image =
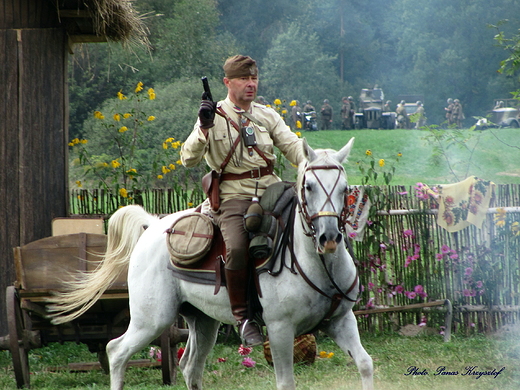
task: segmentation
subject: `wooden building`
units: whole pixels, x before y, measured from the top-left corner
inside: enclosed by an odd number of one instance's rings
[[[133,40],[146,42],[146,30],[128,0],[0,0],[0,108],[0,336],[7,333],[5,304],[5,288],[13,284],[15,276],[13,265],[13,248],[50,235],[52,218],[68,216],[68,166],[68,112],[67,73],[68,56],[73,53],[74,43],[116,41],[129,42]]]

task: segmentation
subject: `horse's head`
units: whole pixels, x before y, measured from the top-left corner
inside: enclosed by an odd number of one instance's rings
[[[349,142],[339,151],[329,150],[313,150],[304,139],[303,145],[306,161],[300,164],[299,169],[298,180],[300,211],[309,229],[309,233],[313,238],[318,253],[335,253],[338,244],[343,240],[344,226],[346,215],[346,192],[348,188],[347,179],[343,164],[349,155],[355,138],[351,138]]]

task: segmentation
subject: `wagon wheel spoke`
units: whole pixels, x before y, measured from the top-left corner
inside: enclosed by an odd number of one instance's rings
[[[8,286],[6,290],[6,303],[8,319],[8,327],[10,342],[10,347],[17,386],[19,388],[30,387],[29,367],[28,356],[26,348],[28,344],[28,340],[24,340],[24,331],[25,325],[22,312],[20,299],[17,291],[14,286]]]

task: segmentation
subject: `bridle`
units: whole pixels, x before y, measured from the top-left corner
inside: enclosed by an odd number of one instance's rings
[[[346,191],[344,195],[343,207],[341,210],[337,210],[331,198],[333,193],[337,186],[341,178],[344,173],[344,169],[342,165],[331,164],[329,165],[307,165],[304,170],[301,186],[299,204],[299,211],[302,222],[302,225],[305,221],[304,230],[305,235],[312,237],[315,244],[316,244],[316,230],[313,224],[313,222],[316,218],[325,216],[337,218],[339,232],[345,235],[345,227],[348,215],[348,194]],[[308,171],[312,172],[320,186],[326,194],[326,198],[319,211],[311,215],[309,212],[307,199],[305,193],[305,175]],[[315,171],[317,170],[337,170],[338,173],[335,181],[330,193],[326,188]],[[332,211],[325,211],[326,206],[329,202],[332,207]]]

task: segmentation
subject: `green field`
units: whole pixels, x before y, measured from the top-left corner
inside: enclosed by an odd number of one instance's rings
[[[361,334],[362,342],[374,361],[375,373],[375,389],[386,390],[457,390],[464,389],[487,390],[516,390],[520,381],[520,345],[518,334],[485,336],[462,337],[455,335],[450,343],[444,343],[441,336],[402,337],[396,334],[379,335]],[[68,343],[62,346],[56,345],[32,351],[29,358],[31,367],[31,388],[42,390],[71,389],[85,390],[92,389],[108,389],[110,379],[100,371],[80,372],[70,372],[66,369],[68,362],[94,362],[97,356],[89,353],[84,346]],[[262,348],[256,347],[250,356],[256,363],[256,367],[248,368],[241,365],[243,357],[237,353],[238,344],[219,343],[209,357],[205,367],[204,380],[204,390],[272,390],[276,389],[273,368],[265,361]],[[295,365],[296,378],[299,390],[334,390],[361,389],[360,377],[352,359],[339,350],[328,338],[319,337],[317,351],[334,352],[333,358],[318,358],[311,366]],[[154,390],[158,388],[177,390],[185,389],[182,376],[178,374],[178,386],[162,387],[161,371],[149,368],[128,368],[125,390]],[[14,375],[7,351],[0,351],[0,389],[16,390]],[[465,367],[476,367],[481,371],[497,371],[506,367],[497,377],[464,375]],[[440,367],[445,367],[445,371],[458,371],[458,375],[433,375]],[[421,372],[427,371],[428,375],[405,375],[413,365]],[[226,362],[218,362],[218,358],[226,358]],[[147,354],[143,352],[139,358],[146,358]]]
[[[497,184],[520,184],[520,129],[491,129],[483,131],[462,130],[461,135],[465,138],[467,148],[461,148],[457,145],[446,142],[438,144],[424,138],[430,133],[426,130],[366,130],[302,132],[302,137],[305,137],[313,148],[328,148],[339,149],[352,137],[357,138],[348,165],[349,184],[361,184],[361,176],[355,162],[366,158],[365,151],[370,148],[374,160],[385,159],[387,169],[399,152],[403,154],[396,166],[395,175],[391,183],[395,185],[412,185],[419,181],[431,185],[459,182],[468,176],[474,175],[486,180],[491,180]],[[447,159],[442,155],[434,154],[439,146],[445,148]]]

